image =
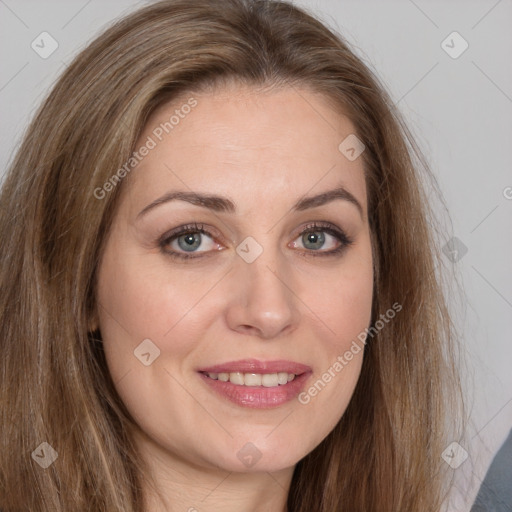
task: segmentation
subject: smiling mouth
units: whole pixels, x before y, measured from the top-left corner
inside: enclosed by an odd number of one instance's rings
[[[293,373],[282,372],[261,374],[257,373],[251,373],[233,372],[229,373],[223,372],[219,373],[209,372],[201,372],[209,378],[223,382],[229,382],[237,386],[264,387],[270,388],[285,385],[295,379],[297,375]]]
[[[236,361],[226,362],[196,369],[205,385],[218,395],[239,406],[260,409],[268,409],[277,407],[291,401],[301,392],[312,373],[312,367],[293,361],[283,360],[264,361],[256,359],[246,359]]]

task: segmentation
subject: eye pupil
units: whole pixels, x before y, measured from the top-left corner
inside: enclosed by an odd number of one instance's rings
[[[303,234],[303,241],[304,247],[311,249],[319,249],[324,245],[325,241],[325,237],[324,233],[319,231],[320,232],[311,232]]]
[[[178,237],[178,244],[182,250],[190,252],[193,251],[199,247],[201,243],[201,233],[189,233]]]

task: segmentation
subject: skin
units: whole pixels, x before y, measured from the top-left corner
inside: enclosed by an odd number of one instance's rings
[[[117,390],[136,424],[134,436],[149,470],[145,491],[148,511],[284,511],[293,470],[298,461],[315,448],[335,426],[346,409],[361,371],[362,350],[306,406],[295,399],[274,408],[256,409],[237,405],[214,393],[199,376],[197,368],[240,359],[291,360],[312,367],[306,390],[342,355],[370,322],[373,274],[362,157],[350,162],[337,148],[343,139],[356,131],[348,118],[335,112],[323,97],[304,88],[276,88],[264,91],[235,84],[196,95],[197,105],[142,161],[126,180],[99,268],[98,315],[108,366]],[[203,237],[197,259],[173,259],[168,250],[180,250],[177,240],[161,248],[159,239],[173,228],[197,222],[214,235]],[[162,203],[140,217],[139,212],[164,194],[177,191],[224,195],[236,205],[236,213],[220,212],[179,200]],[[336,248],[340,242],[320,229],[310,230],[326,237],[320,250],[305,242],[300,230],[313,222],[330,224],[346,233],[352,242],[339,255],[311,255]],[[362,207],[362,213],[351,201],[340,199],[301,212],[291,209],[298,200],[342,186],[351,193]],[[189,97],[160,107],[149,119],[138,146]],[[150,366],[144,366],[133,354],[143,339],[150,339],[161,352]],[[235,249],[249,235],[264,249],[254,262],[246,263]],[[252,443],[262,456],[256,464],[247,468],[236,455],[246,443]]]

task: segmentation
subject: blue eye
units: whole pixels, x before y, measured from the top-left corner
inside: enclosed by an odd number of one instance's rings
[[[201,244],[202,240],[202,233],[188,233],[184,235],[181,235],[173,241],[176,241],[180,249],[181,249],[187,252],[192,252],[196,250]]]
[[[180,227],[170,233],[165,234],[159,242],[160,247],[162,251],[174,257],[183,258],[189,258],[198,253],[198,255],[215,250],[219,250],[223,247],[215,241],[210,233],[205,230],[202,225],[194,224]]]
[[[324,232],[319,231],[315,232],[309,232],[302,235],[302,242],[304,247],[308,249],[315,249],[313,250],[321,249],[324,244],[326,239]]]
[[[336,229],[330,225],[321,225],[314,223],[304,228],[298,238],[293,241],[291,246],[300,249],[305,249],[307,253],[316,256],[326,256],[336,254],[340,252],[352,242],[343,231]]]

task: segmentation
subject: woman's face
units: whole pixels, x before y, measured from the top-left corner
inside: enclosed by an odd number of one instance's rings
[[[138,437],[145,450],[167,463],[238,472],[271,471],[290,468],[317,446],[334,427],[347,407],[360,373],[363,351],[357,351],[353,342],[370,322],[373,276],[363,163],[353,142],[354,127],[348,119],[334,112],[321,96],[305,89],[283,88],[265,92],[235,85],[204,94],[163,106],[152,115],[136,146],[149,148],[126,180],[99,269],[98,315],[108,366],[118,393],[138,426]]]

